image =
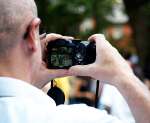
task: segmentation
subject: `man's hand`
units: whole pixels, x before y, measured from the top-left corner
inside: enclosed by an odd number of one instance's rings
[[[35,75],[36,80],[34,81],[39,80],[35,83],[37,83],[37,87],[41,88],[46,84],[53,78],[62,76],[73,75],[86,76],[90,76],[103,82],[107,82],[110,84],[115,85],[122,94],[128,103],[134,116],[137,123],[149,123],[150,119],[149,117],[150,115],[150,95],[148,90],[141,82],[133,73],[132,70],[125,60],[124,60],[115,48],[110,45],[103,35],[97,34],[92,36],[88,39],[91,41],[95,41],[96,43],[96,50],[97,54],[95,63],[89,65],[85,65],[81,66],[81,65],[71,67],[69,70],[51,70],[47,69],[44,65],[41,65],[41,69]],[[52,34],[46,36],[46,42],[49,41],[59,38],[67,38],[69,37],[64,37],[60,35]]]
[[[43,62],[40,67],[40,70],[37,70],[35,73],[34,78],[33,80],[35,84],[34,85],[39,88],[42,88],[49,82],[54,78],[68,76],[71,74],[67,71],[69,70],[62,70],[64,69],[58,70],[48,69],[47,70],[46,65],[44,61]],[[46,35],[46,38],[45,38],[41,40],[42,51],[44,54],[45,47],[48,42],[53,41],[57,39],[73,39],[73,37],[64,36],[57,34],[52,34],[54,33]]]
[[[81,65],[71,67],[69,71],[74,75],[86,76],[90,76],[103,82],[109,82],[109,84],[115,84],[116,80],[117,77],[122,76],[126,73],[131,74],[133,74],[131,69],[130,67],[118,52],[115,48],[111,46],[109,42],[107,41],[106,40],[104,36],[100,34],[95,34],[88,39],[91,41],[95,41],[96,43],[96,54],[97,54],[95,63],[89,65],[85,65],[81,66]]]
[[[69,70],[72,74],[76,75],[85,76],[90,76],[103,82],[116,86],[118,90],[119,90],[126,100],[127,101],[134,116],[136,123],[150,123],[150,95],[148,90],[144,85],[133,73],[130,67],[127,63],[121,56],[115,48],[110,45],[103,35],[101,35],[97,34],[92,36],[88,39],[91,41],[95,41],[96,43],[96,49],[97,55],[95,63],[89,65],[81,66],[74,66]]]

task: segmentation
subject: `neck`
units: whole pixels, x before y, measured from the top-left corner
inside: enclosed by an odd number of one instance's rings
[[[26,62],[24,61],[20,58],[16,56],[17,57],[11,58],[10,57],[7,59],[0,59],[0,76],[6,77],[10,77],[22,80],[30,83],[31,81],[30,73],[29,72],[29,68]]]

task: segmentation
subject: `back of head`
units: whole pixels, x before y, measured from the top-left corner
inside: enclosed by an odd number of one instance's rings
[[[27,29],[28,25],[32,20],[33,18],[37,17],[37,10],[36,6],[34,2],[34,0],[0,0],[0,56],[4,55],[3,56],[7,54],[7,52],[11,52],[9,51],[16,46],[18,42],[22,40],[23,36]]]

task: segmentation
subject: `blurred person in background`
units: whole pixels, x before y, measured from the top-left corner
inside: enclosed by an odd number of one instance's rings
[[[79,76],[72,78],[71,82],[72,84],[72,86],[70,98],[70,104],[79,104],[83,103],[88,105],[89,106],[94,106],[95,96],[94,91],[93,93],[91,89],[92,83],[92,79],[88,77],[84,77]]]

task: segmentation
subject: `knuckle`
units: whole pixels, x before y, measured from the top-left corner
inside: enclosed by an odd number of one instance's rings
[[[51,34],[47,34],[47,37],[61,37],[62,35],[54,33],[49,33]]]

